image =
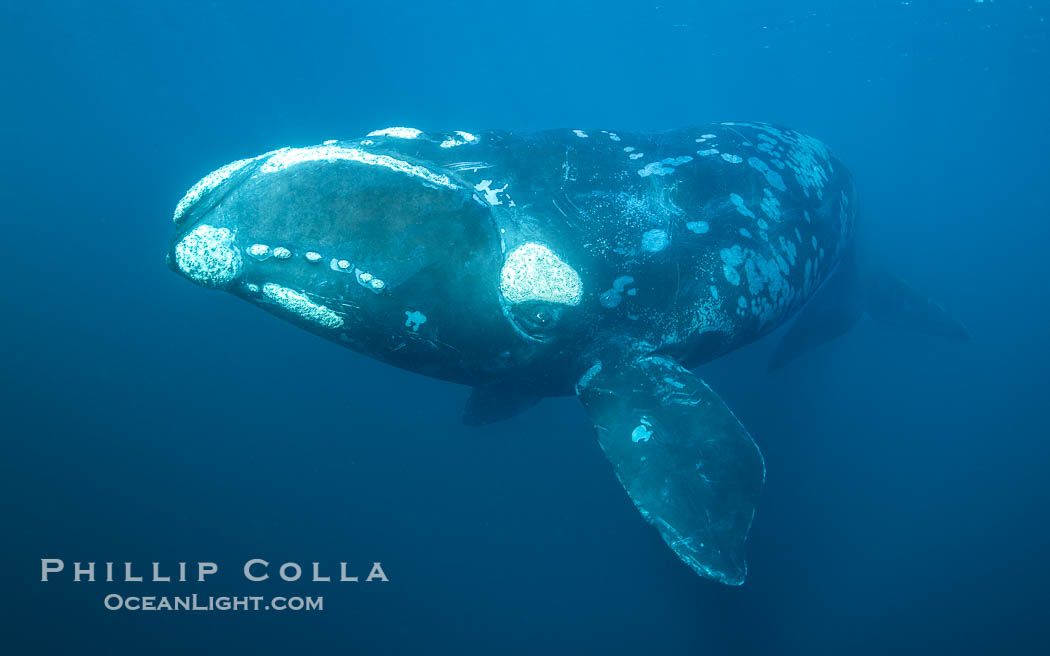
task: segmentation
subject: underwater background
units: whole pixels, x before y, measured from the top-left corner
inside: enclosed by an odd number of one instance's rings
[[[0,21],[3,323],[2,329],[2,653],[182,653],[739,654],[1032,653],[1050,638],[1048,346],[1050,260],[1048,3],[968,0],[659,2],[264,2],[1,2]],[[588,419],[575,398],[550,399],[511,421],[473,429],[459,423],[468,390],[393,369],[318,339],[225,294],[203,292],[165,267],[173,206],[197,179],[226,162],[288,145],[310,145],[397,124],[435,130],[584,128],[632,131],[747,119],[785,124],[824,140],[853,171],[861,200],[861,240],[881,262],[945,304],[976,336],[971,343],[944,341],[865,321],[845,336],[772,374],[765,367],[780,332],[699,370],[750,430],[765,454],[768,475],[748,546],[749,578],[732,589],[694,576],[637,514],[599,450]],[[107,612],[101,598],[112,591],[128,594],[323,594],[324,613],[160,613]],[[86,561],[217,561],[224,575],[204,584],[40,583],[40,558]],[[364,567],[381,560],[390,583],[245,583],[238,569],[251,558]]]

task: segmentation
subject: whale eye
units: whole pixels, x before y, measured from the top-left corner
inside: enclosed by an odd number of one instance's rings
[[[531,337],[538,340],[545,341],[553,336],[553,331],[558,325],[564,311],[562,307],[555,304],[537,301],[514,305],[510,311],[511,317],[518,328]]]

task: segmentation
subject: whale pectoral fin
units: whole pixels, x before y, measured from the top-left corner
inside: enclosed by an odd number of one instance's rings
[[[674,552],[697,573],[730,585],[742,585],[746,574],[744,547],[765,473],[762,455],[744,427],[724,403],[702,380],[680,365],[663,357],[647,357],[635,360],[597,363],[577,384],[577,394],[595,425],[598,441],[635,506],[656,529]]]
[[[803,354],[846,333],[862,316],[864,310],[858,287],[858,277],[856,264],[853,256],[848,256],[840,264],[838,269],[817,291],[803,308],[778,345],[768,365],[770,371],[777,369]]]
[[[524,393],[508,386],[493,385],[482,387],[474,387],[468,399],[463,413],[463,424],[470,426],[479,426],[509,419],[534,406],[542,399],[538,396]]]
[[[864,287],[865,309],[872,318],[924,334],[963,340],[972,339],[972,335],[963,323],[951,316],[945,308],[931,298],[917,290],[904,280],[886,271],[880,269],[868,276]]]

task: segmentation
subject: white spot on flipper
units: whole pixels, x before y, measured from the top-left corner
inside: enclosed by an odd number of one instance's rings
[[[652,437],[653,433],[650,420],[646,417],[642,417],[639,424],[634,428],[631,434],[632,443],[648,442]]]

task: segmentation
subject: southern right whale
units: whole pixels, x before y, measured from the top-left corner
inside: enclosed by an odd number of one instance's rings
[[[168,258],[172,269],[203,287],[225,290],[322,337],[402,368],[473,387],[464,421],[476,425],[512,416],[547,396],[577,394],[593,422],[599,443],[635,505],[679,557],[699,574],[732,585],[745,580],[744,546],[766,470],[757,445],[726,404],[690,369],[748,343],[793,320],[771,362],[774,367],[848,330],[864,313],[931,334],[966,338],[966,329],[935,303],[892,275],[859,266],[856,241],[857,200],[851,175],[822,142],[795,131],[763,123],[722,123],[654,133],[571,129],[529,133],[499,131],[430,133],[404,127],[379,130],[362,138],[273,151],[226,165],[196,183],[178,204]]]

